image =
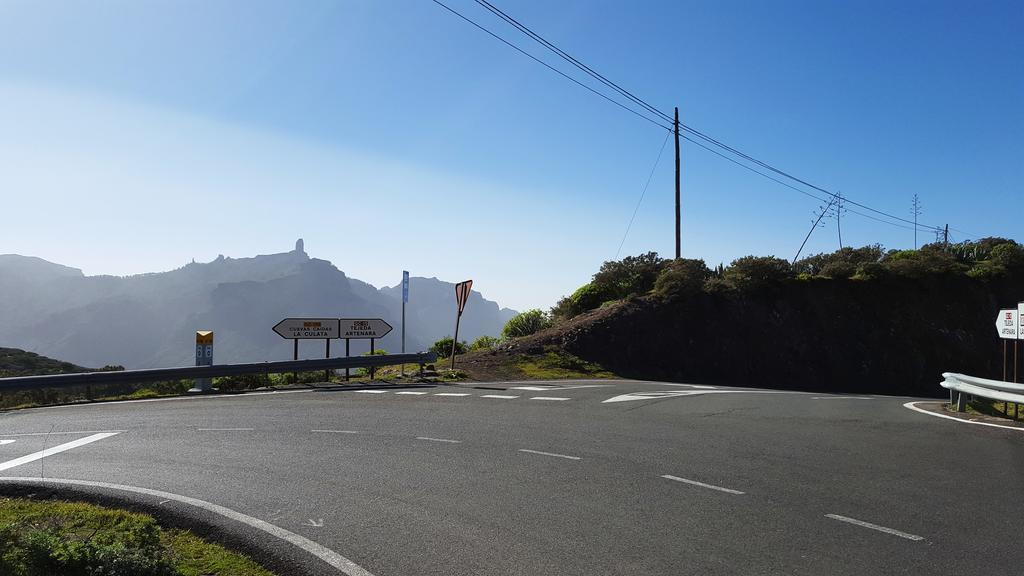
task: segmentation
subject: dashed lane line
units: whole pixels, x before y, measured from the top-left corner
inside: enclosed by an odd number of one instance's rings
[[[471,394],[467,393],[435,393],[434,396],[455,397],[460,397],[471,396]]]
[[[41,436],[64,435],[80,435],[104,433],[113,433],[113,434],[125,432],[127,430],[90,430],[88,431],[63,431],[45,432],[23,433],[0,434],[0,437],[18,437]]]
[[[4,445],[13,443],[17,440],[11,439],[2,439],[4,440],[0,440],[0,445]]]
[[[197,428],[196,430],[200,432],[215,432],[238,431],[254,431],[254,428],[244,428],[238,427],[240,428]]]
[[[844,516],[833,514],[825,514],[825,517],[862,527],[878,531],[914,541],[919,541],[924,540],[924,537],[904,532],[894,529]]]
[[[424,395],[428,394],[428,392],[422,391],[401,391],[394,393],[397,395]]]
[[[566,455],[554,453],[539,451],[528,449],[518,449],[519,452],[527,453],[560,458],[572,460],[581,460],[581,458],[576,456]]]
[[[348,434],[358,434],[358,431],[350,430],[343,430],[321,429],[315,429],[310,431],[313,433],[327,433]]]
[[[481,398],[504,399],[514,399],[519,398],[519,396],[509,395],[480,395]]]
[[[554,401],[566,401],[571,399],[567,397],[548,397],[538,396],[536,397],[530,397],[531,400]]]
[[[355,392],[359,393],[376,394],[384,394],[388,392],[387,390],[365,389],[363,390],[356,390]]]
[[[727,493],[737,495],[741,495],[745,494],[744,492],[732,489],[683,478],[671,475],[663,475],[660,477],[667,479],[687,484]]]
[[[437,438],[427,437],[416,437],[417,440],[436,442],[445,443],[460,443],[463,441],[458,440]]]
[[[0,463],[0,471],[7,470],[21,465],[39,460],[52,455],[60,453],[104,439],[119,434],[115,432],[107,432],[105,433],[100,433],[78,439],[14,459],[6,462]]]

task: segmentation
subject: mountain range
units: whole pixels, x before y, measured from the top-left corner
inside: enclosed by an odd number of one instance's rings
[[[401,285],[378,288],[348,276],[328,261],[309,257],[300,239],[293,251],[247,258],[220,257],[209,263],[191,263],[172,271],[128,276],[85,276],[81,270],[33,257],[12,254],[0,255],[0,346],[19,348],[85,366],[123,365],[127,368],[182,366],[194,363],[194,334],[198,329],[215,331],[215,363],[225,363],[291,359],[292,344],[272,331],[272,326],[285,317],[383,318],[395,328],[376,345],[393,353],[401,350]],[[435,341],[453,333],[456,307],[453,284],[433,278],[412,277],[406,313],[406,351],[423,351]],[[460,340],[499,334],[506,321],[517,313],[484,298],[476,290],[471,293],[460,327]],[[324,357],[324,341],[300,341],[299,354],[302,358]],[[352,355],[368,351],[368,341],[352,341]],[[344,342],[332,342],[332,356],[344,355]]]

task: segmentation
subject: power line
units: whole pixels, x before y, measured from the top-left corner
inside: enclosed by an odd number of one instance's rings
[[[656,160],[650,172],[628,224],[615,256],[615,260],[617,260],[636,215],[659,163],[671,133],[667,133],[658,153]]]
[[[655,115],[654,119],[582,82],[533,55],[438,0],[431,0],[452,14],[471,24],[491,36],[556,73],[606,100],[663,129],[672,130],[659,121],[673,122],[675,119],[604,76],[558,47],[487,0],[475,0],[479,5],[589,76],[646,111]],[[782,177],[827,195],[834,201],[838,197],[836,193],[814,184],[739,150],[688,125],[680,123],[679,127],[691,135]],[[939,227],[920,225],[916,222],[853,200],[844,195],[843,202],[895,221],[912,225],[914,230],[920,229],[933,230]],[[823,202],[825,200],[726,156],[691,138],[682,136],[687,140],[761,176]],[[853,213],[895,226],[905,227],[849,209]]]
[[[482,31],[552,71],[567,79],[598,96],[632,113],[637,116],[666,130],[670,130],[671,128],[660,123],[639,112],[583,83],[560,70],[543,61],[483,26],[446,5],[439,0],[431,0],[436,4],[440,6],[452,14],[471,24]]]

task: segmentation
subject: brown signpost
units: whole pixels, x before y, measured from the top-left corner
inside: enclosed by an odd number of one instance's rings
[[[455,334],[453,339],[450,368],[454,371],[455,363],[455,357],[457,348],[459,327],[461,317],[471,292],[473,280],[466,280],[455,285],[455,290],[457,305],[457,317],[455,330]]]

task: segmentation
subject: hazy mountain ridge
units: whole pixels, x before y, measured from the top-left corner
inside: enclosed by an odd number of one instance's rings
[[[22,348],[85,366],[120,364],[130,368],[183,365],[192,363],[194,330],[211,329],[216,332],[215,359],[217,363],[290,359],[292,344],[270,330],[281,318],[304,316],[343,317],[382,317],[396,329],[377,345],[390,351],[400,350],[401,286],[379,288],[349,277],[328,261],[308,257],[300,241],[290,252],[235,259],[221,256],[209,263],[192,263],[172,271],[123,277],[83,275],[80,270],[32,257],[0,254],[0,345]],[[423,350],[436,340],[453,332],[455,311],[454,284],[438,280],[413,277],[407,309],[407,352]],[[485,334],[497,335],[513,311],[502,308],[473,291],[460,330],[460,338],[471,339]],[[323,357],[324,347],[322,340],[300,343],[300,357]],[[353,355],[369,349],[366,341],[352,341]],[[332,341],[332,356],[344,354],[344,341]]]

